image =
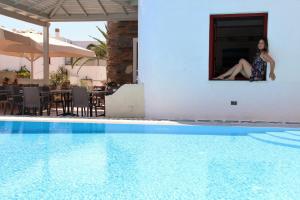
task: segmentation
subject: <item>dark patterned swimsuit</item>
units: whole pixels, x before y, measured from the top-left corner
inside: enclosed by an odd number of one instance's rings
[[[267,62],[264,61],[260,56],[259,54],[254,60],[254,61],[252,65],[252,71],[250,79],[250,81],[260,81],[265,79],[265,75],[267,66]]]

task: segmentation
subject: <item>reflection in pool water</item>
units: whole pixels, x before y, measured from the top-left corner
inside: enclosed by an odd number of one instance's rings
[[[0,195],[1,199],[113,199],[202,199],[300,199],[300,141],[300,129],[282,128],[263,128],[212,126],[174,126],[91,124],[64,123],[20,122],[0,122]]]

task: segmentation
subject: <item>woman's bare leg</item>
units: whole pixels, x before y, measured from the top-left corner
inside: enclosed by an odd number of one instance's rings
[[[228,79],[229,80],[235,80],[236,74],[237,76],[240,72],[245,78],[249,79],[251,75],[252,67],[249,62],[248,63],[245,59],[241,59],[239,62],[239,67],[234,70]]]
[[[250,77],[249,78],[247,74],[244,70],[243,68],[240,73],[247,79],[251,78]]]
[[[228,70],[228,71],[221,75],[213,79],[217,79],[222,80],[226,77],[231,75],[236,69],[238,66],[238,64],[236,65]]]
[[[239,64],[235,66],[237,66],[230,76],[226,79],[228,80],[235,80],[236,75],[240,73],[243,69],[243,66],[239,63]]]

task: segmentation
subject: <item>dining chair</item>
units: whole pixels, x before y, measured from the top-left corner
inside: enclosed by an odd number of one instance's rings
[[[43,101],[43,97],[41,95],[41,91],[39,87],[24,87],[23,90],[23,105],[22,114],[25,114],[25,110],[28,109],[32,109],[34,114],[36,114],[38,109],[40,115],[42,115],[42,112],[45,107],[47,110],[47,114],[50,115],[50,111],[48,103]]]
[[[65,97],[64,97],[65,95],[61,92],[58,91],[58,92],[52,94],[51,97],[51,104],[55,104],[56,115],[58,116],[60,115],[58,109],[60,107],[61,107],[63,111],[63,115],[65,112]]]
[[[13,115],[14,113],[15,108],[17,108],[20,114],[23,105],[22,92],[22,88],[20,86],[16,85],[7,85],[6,84],[5,89],[7,92],[8,105],[10,106],[11,112],[10,114]]]
[[[42,86],[40,88],[41,99],[43,106],[44,109],[47,109],[48,113],[46,114],[50,115],[51,110],[52,106],[52,99],[50,89],[50,87],[46,85]]]
[[[95,109],[95,115],[96,117],[101,116],[105,116],[105,93],[99,93],[95,92],[92,96],[92,105]],[[99,115],[98,114],[98,109],[101,110],[103,110],[103,113]]]
[[[70,112],[74,113],[74,107],[78,108],[77,109],[77,116],[79,116],[79,114],[78,109],[81,108],[81,114],[82,116],[86,115],[87,116],[89,115],[89,111],[90,107],[91,107],[89,94],[86,88],[84,87],[73,87],[72,90],[72,111]]]
[[[1,87],[0,85],[0,108],[3,109],[3,113],[5,116],[7,108],[8,104],[9,106],[8,96],[7,98],[7,93],[2,85]]]

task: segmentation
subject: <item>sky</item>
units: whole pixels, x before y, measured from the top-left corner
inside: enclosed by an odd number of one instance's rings
[[[50,28],[50,35],[53,36],[55,35],[55,28],[59,28],[61,33],[61,36],[68,39],[75,41],[90,41],[94,40],[89,36],[93,36],[101,39],[104,40],[104,39],[100,33],[97,29],[96,26],[98,26],[103,30],[105,27],[106,22],[54,22],[56,23],[51,23]],[[29,23],[11,18],[1,15],[0,16],[0,26],[3,26],[9,29],[26,30],[28,30],[33,29],[37,31],[42,32],[42,27]]]

